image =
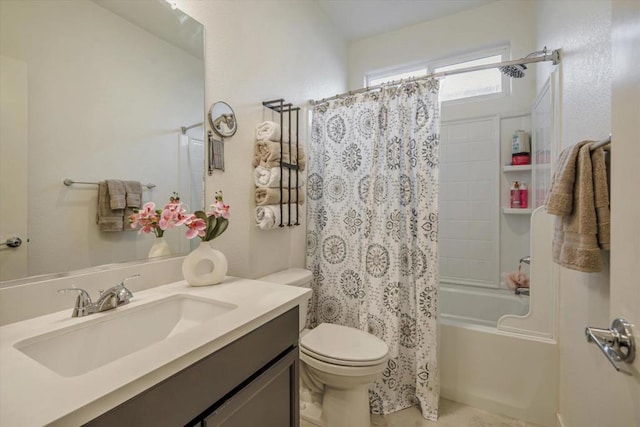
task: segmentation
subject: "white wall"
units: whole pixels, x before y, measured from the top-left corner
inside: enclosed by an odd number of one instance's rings
[[[561,1],[549,0],[536,2],[537,30],[538,44],[562,48],[561,83],[561,98],[562,120],[561,143],[564,148],[584,139],[602,139],[611,132],[611,47],[610,43],[611,5],[610,1]],[[607,261],[603,273],[589,274],[561,269],[558,340],[559,344],[559,413],[565,427],[595,427],[611,425],[607,407],[607,390],[600,385],[606,380],[603,376],[618,375],[608,366],[608,362],[593,345],[586,342],[583,331],[586,325],[606,327],[610,324],[608,309],[609,304],[609,267]],[[548,70],[546,65],[539,71],[537,84],[540,88],[546,79]]]
[[[90,1],[18,1],[2,0],[0,19],[0,53],[26,62],[28,67],[29,117],[29,208],[28,215],[29,239],[29,275],[70,270],[95,265],[145,258],[154,236],[139,236],[136,232],[100,233],[95,222],[97,187],[80,185],[64,187],[63,178],[95,182],[107,178],[131,179],[155,183],[158,187],[152,192],[144,191],[144,199],[163,204],[178,186],[178,146],[180,126],[202,121],[202,61],[144,31]],[[177,230],[172,230],[174,251],[185,242]]]
[[[306,108],[306,101],[345,91],[346,85],[346,46],[335,30],[328,25],[326,15],[312,2],[286,1],[269,2],[261,1],[226,1],[206,2],[191,0],[179,0],[177,6],[206,26],[205,60],[206,66],[206,108],[220,99],[230,104],[237,114],[238,130],[235,136],[225,141],[225,172],[216,171],[206,182],[207,203],[211,203],[215,190],[223,190],[225,201],[231,205],[231,216],[229,228],[215,243],[225,253],[229,261],[229,274],[250,278],[254,278],[292,266],[303,267],[305,260],[305,237],[304,214],[301,227],[262,231],[255,226],[254,212],[255,204],[251,163],[255,126],[262,121],[273,116],[262,107],[262,101],[280,98]],[[306,133],[306,114],[304,108],[300,118],[303,138]]]

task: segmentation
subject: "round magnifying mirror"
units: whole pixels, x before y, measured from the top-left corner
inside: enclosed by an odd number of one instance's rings
[[[212,129],[219,137],[224,138],[233,136],[237,129],[237,123],[234,111],[226,102],[218,101],[212,105],[209,111],[209,121]]]

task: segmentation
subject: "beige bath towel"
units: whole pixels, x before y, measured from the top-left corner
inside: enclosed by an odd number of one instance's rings
[[[110,208],[113,210],[120,209],[124,209],[126,206],[126,192],[124,184],[121,180],[111,179],[106,180],[108,188]]]
[[[289,130],[285,125],[284,132],[281,132],[281,128],[279,124],[273,121],[266,121],[261,123],[256,126],[256,141],[264,141],[268,140],[273,141],[280,141],[281,137],[284,142],[288,142],[288,138]]]
[[[100,231],[107,232],[123,231],[124,227],[124,209],[112,209],[110,200],[109,187],[106,181],[101,181],[98,185],[98,197],[96,221]]]
[[[551,190],[548,195],[545,204],[546,209],[549,214],[558,215],[562,216],[571,214],[573,207],[573,200],[574,186],[576,179],[576,168],[579,151],[582,146],[592,141],[583,141],[564,149],[558,158],[553,178]]]
[[[299,189],[296,196],[296,189],[283,189],[282,196],[279,188],[257,188],[255,194],[256,206],[279,204],[282,200],[282,203],[290,203],[288,202],[304,204],[305,199],[304,192]]]
[[[610,250],[610,204],[606,162],[605,159],[605,149],[610,150],[610,144],[604,147],[600,147],[591,152],[591,157],[593,172],[594,198],[597,222],[597,234],[598,244],[601,249]]]
[[[272,168],[280,165],[280,160],[286,163],[298,164],[299,170],[303,171],[306,166],[306,157],[302,146],[297,151],[294,145],[290,148],[293,155],[290,155],[289,150],[289,144],[280,144],[281,143],[270,141],[256,141],[254,148],[254,157],[252,163],[253,167],[262,166],[266,168]],[[282,156],[281,153],[281,145],[282,145]]]
[[[578,152],[577,161],[574,166],[575,174],[574,184],[572,189],[571,210],[569,214],[559,216],[556,221],[552,252],[554,261],[566,268],[586,272],[597,272],[602,270],[602,256],[598,246],[597,235],[598,228],[594,198],[593,172],[591,158],[590,143],[582,143]],[[553,179],[565,179],[564,177],[556,172]],[[565,207],[570,202],[562,202]],[[567,162],[563,167],[570,167]],[[551,186],[555,187],[555,183]]]
[[[280,214],[281,208],[279,205],[268,205],[264,206],[257,206],[255,210],[256,225],[261,229],[265,230],[278,228],[281,222],[281,220],[283,225],[288,225],[289,221],[289,210],[287,206],[282,206],[282,215]],[[291,207],[292,224],[296,216],[295,205]],[[301,215],[300,211],[297,215]]]
[[[264,187],[279,188],[281,175],[282,175],[283,185],[292,188],[304,186],[304,176],[301,172],[296,175],[295,171],[290,172],[288,168],[283,168],[281,173],[281,167],[266,168],[258,165],[254,170],[254,183],[256,187]]]

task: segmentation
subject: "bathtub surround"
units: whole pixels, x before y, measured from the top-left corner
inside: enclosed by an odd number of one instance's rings
[[[314,272],[312,311],[312,324],[335,323],[366,330],[385,341],[390,349],[391,358],[383,375],[370,390],[371,412],[385,414],[420,403],[424,418],[436,420],[439,385],[436,345],[437,279],[437,206],[439,123],[438,84],[437,80],[426,80],[356,95],[314,105],[309,158],[308,195],[307,267]]]

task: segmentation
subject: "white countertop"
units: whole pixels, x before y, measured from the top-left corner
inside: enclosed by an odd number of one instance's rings
[[[311,289],[236,278],[227,277],[220,285],[193,288],[182,281],[137,292],[129,304],[116,309],[79,318],[71,318],[71,309],[14,323],[0,327],[0,426],[80,425],[105,412],[239,338],[299,304],[306,304]],[[165,298],[175,294],[185,294],[213,299],[239,306],[232,310],[191,329],[175,335],[81,375],[68,377],[63,377],[32,359],[14,347],[17,342],[65,327],[76,325],[119,311],[129,310],[146,303]]]

